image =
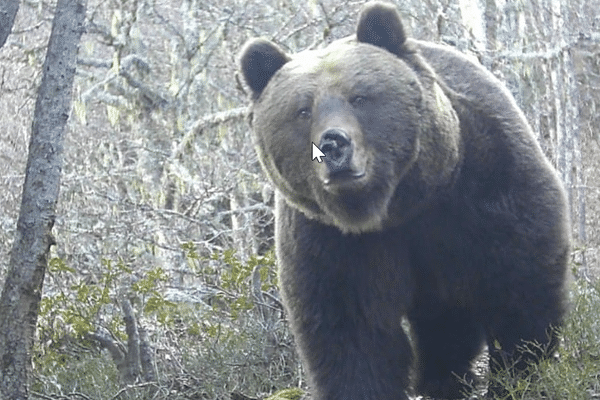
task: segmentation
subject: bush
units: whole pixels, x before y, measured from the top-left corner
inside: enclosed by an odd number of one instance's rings
[[[46,394],[65,395],[78,392],[95,399],[113,398],[117,392],[125,390],[133,399],[149,391],[157,398],[197,397],[210,399],[228,398],[231,392],[266,394],[282,387],[293,386],[298,380],[299,362],[293,348],[291,336],[283,317],[283,311],[276,288],[275,259],[272,251],[262,256],[254,256],[244,263],[231,250],[205,258],[198,256],[193,245],[187,244],[183,246],[193,279],[193,288],[174,288],[173,278],[161,268],[152,268],[141,279],[122,261],[104,260],[104,273],[98,282],[92,284],[77,276],[76,271],[57,258],[50,262],[49,275],[58,289],[44,296],[41,303],[35,352],[35,380],[32,390]],[[144,346],[150,349],[145,359]],[[73,282],[66,290],[64,282]]]

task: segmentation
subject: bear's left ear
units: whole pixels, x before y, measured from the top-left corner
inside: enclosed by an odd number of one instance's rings
[[[260,95],[274,74],[286,63],[291,59],[273,43],[264,39],[253,39],[246,44],[241,52],[240,63],[240,67],[245,81],[253,93],[253,99],[256,100]]]
[[[370,44],[383,48],[398,56],[404,51],[404,44],[406,40],[406,35],[397,10],[395,6],[389,3],[375,2],[371,2],[364,6],[360,14],[356,34],[358,42]]]

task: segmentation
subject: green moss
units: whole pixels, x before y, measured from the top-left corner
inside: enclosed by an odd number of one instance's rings
[[[304,391],[298,388],[289,388],[281,390],[266,398],[263,400],[298,400],[304,395]]]

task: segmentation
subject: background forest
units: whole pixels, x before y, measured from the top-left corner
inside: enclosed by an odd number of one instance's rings
[[[32,395],[45,399],[62,398],[107,399],[128,398],[257,399],[287,387],[306,387],[279,301],[273,245],[273,190],[260,171],[245,118],[247,99],[236,73],[237,54],[247,39],[262,36],[272,40],[291,53],[320,46],[353,33],[357,14],[364,1],[212,0],[88,0],[85,27],[79,50],[54,234],[56,240],[46,274],[33,353]],[[600,374],[599,351],[597,341],[597,280],[600,275],[600,46],[600,2],[596,0],[409,0],[397,3],[411,37],[445,43],[473,56],[505,83],[523,109],[547,156],[558,170],[568,190],[573,228],[574,311],[586,318],[571,321],[571,348],[567,338],[563,360],[573,357],[576,372],[595,379]],[[4,281],[16,228],[34,108],[54,10],[55,1],[23,0],[12,31],[0,54],[0,282]],[[556,385],[571,393],[558,398],[600,398],[599,384],[583,379]]]

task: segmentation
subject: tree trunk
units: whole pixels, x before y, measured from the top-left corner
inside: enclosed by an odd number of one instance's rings
[[[51,232],[55,218],[55,208],[58,197],[62,164],[63,136],[71,105],[71,95],[79,41],[82,33],[85,14],[85,0],[59,0],[56,9],[35,109],[19,218],[5,283],[0,300],[0,398],[18,400],[28,398],[28,374],[31,362],[31,351],[49,250],[54,241]]]

